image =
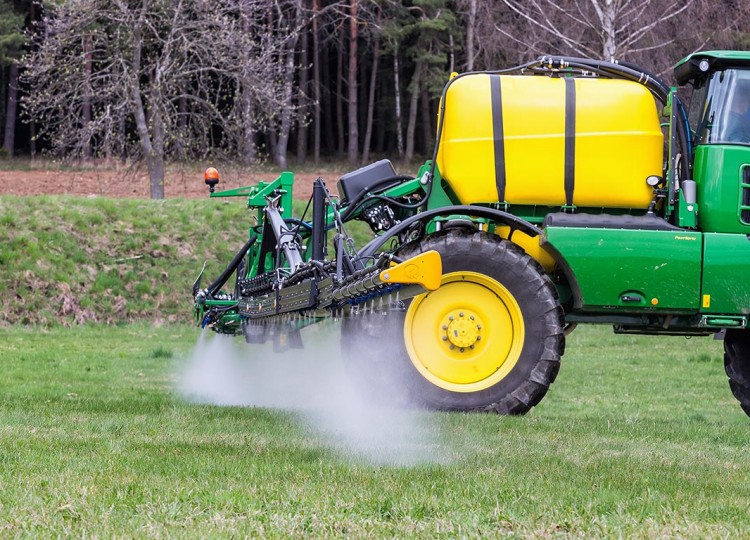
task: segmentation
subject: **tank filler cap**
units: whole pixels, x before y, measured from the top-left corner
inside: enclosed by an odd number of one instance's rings
[[[655,175],[651,175],[646,178],[646,182],[648,186],[655,188],[660,186],[664,184],[664,180],[661,176]]]

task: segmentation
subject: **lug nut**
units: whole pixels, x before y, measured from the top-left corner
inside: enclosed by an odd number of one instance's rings
[[[477,330],[481,330],[482,329],[482,325],[481,324],[477,324]]]
[[[449,318],[450,321],[453,321],[454,320],[454,316],[452,315],[450,315]]]
[[[442,335],[442,340],[445,341],[446,341],[448,340],[448,336],[444,335],[443,337]]]
[[[455,348],[455,346],[451,344],[450,346],[450,350],[456,349]]]
[[[442,324],[442,328],[443,330],[447,330],[448,328],[448,326],[444,324],[443,326]]]
[[[481,336],[477,336],[476,340],[478,341],[481,340]]]
[[[470,321],[471,319],[472,321],[476,319],[475,318],[472,314],[470,317]]]
[[[464,313],[462,312],[460,312],[459,315],[460,317],[464,317]]]
[[[463,353],[464,352],[464,348],[460,348],[460,352]]]

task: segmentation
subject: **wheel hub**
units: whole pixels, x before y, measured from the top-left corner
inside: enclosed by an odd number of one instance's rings
[[[517,302],[501,283],[483,274],[465,271],[444,274],[441,287],[427,294],[415,297],[408,309],[404,324],[405,344],[413,365],[426,380],[439,387],[454,392],[473,392],[489,388],[499,382],[513,369],[523,348],[524,336],[523,317]]]
[[[475,345],[481,338],[480,332],[482,328],[482,322],[475,313],[470,310],[463,309],[459,311],[454,311],[448,314],[443,320],[441,325],[441,329],[444,333],[443,340],[451,349],[458,347],[462,353],[465,348],[474,348]]]

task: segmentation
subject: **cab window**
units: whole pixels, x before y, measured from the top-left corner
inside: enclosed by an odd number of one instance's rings
[[[750,144],[750,70],[729,69],[712,74],[705,85],[697,85],[692,97],[689,115],[690,123],[699,144]]]

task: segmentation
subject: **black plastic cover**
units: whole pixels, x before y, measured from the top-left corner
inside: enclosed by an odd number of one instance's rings
[[[655,215],[645,215],[639,216],[625,215],[591,214],[582,213],[572,214],[559,212],[547,214],[542,227],[564,227],[618,229],[676,231],[684,230]]]
[[[372,190],[377,182],[391,178],[396,177],[396,172],[389,159],[383,159],[346,174],[341,177],[337,185],[338,192],[343,202],[351,201],[361,192],[367,189]],[[398,179],[394,178],[393,182],[390,183],[386,182],[382,185],[378,185],[376,191],[382,191],[399,183]]]

